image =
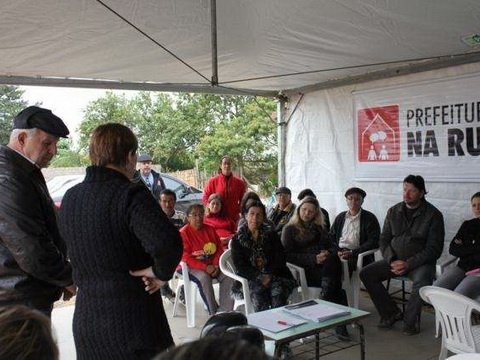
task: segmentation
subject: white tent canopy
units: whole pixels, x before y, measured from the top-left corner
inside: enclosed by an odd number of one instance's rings
[[[461,40],[480,31],[480,5],[477,0],[398,0],[394,1],[378,0],[353,1],[349,0],[185,0],[2,0],[0,16],[0,83],[59,86],[231,93],[247,93],[274,96],[280,92],[288,94],[330,86],[386,77],[434,68],[479,61],[478,49]],[[212,79],[216,72],[218,62],[218,87]],[[212,15],[212,9],[216,10],[216,21]],[[212,38],[216,39],[217,46],[212,45]]]
[[[203,92],[273,96],[284,94],[290,98],[288,112],[279,141],[281,148],[280,171],[281,183],[290,186],[295,196],[302,188],[312,187],[332,217],[345,208],[343,193],[349,186],[359,186],[368,191],[365,207],[377,214],[381,223],[388,207],[401,199],[401,178],[396,182],[363,182],[355,180],[354,112],[352,92],[392,85],[407,85],[416,81],[480,73],[480,1],[473,0],[220,0],[2,0],[0,15],[0,84],[35,85],[145,90]],[[457,185],[427,180],[430,200],[444,212],[447,225],[447,240],[451,239],[463,219],[470,217],[468,199],[478,188],[478,181]],[[454,168],[438,169],[455,173]]]

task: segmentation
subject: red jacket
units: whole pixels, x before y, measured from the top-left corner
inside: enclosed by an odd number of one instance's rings
[[[236,225],[240,215],[241,207],[241,200],[247,189],[245,182],[241,179],[233,175],[227,176],[219,174],[208,181],[205,187],[202,200],[205,205],[207,205],[209,196],[214,193],[221,195],[223,206],[227,215]]]
[[[229,218],[225,216],[219,216],[216,214],[208,214],[204,219],[204,224],[207,224],[214,228],[222,243],[224,249],[228,248],[228,242],[221,239],[223,238],[231,238],[235,234],[236,230],[236,226],[234,222]]]
[[[219,238],[213,227],[204,224],[202,228],[198,230],[188,224],[179,231],[183,241],[183,253],[182,260],[191,268],[205,271],[207,266],[211,264],[218,266],[220,257],[223,252],[223,248]]]

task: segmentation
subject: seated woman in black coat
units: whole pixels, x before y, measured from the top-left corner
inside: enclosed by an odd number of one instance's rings
[[[450,254],[459,258],[458,264],[448,269],[433,285],[448,289],[454,291],[478,301],[480,298],[480,277],[467,275],[467,272],[477,273],[475,270],[480,270],[480,192],[476,192],[471,199],[471,207],[475,217],[470,220],[464,221],[450,244],[449,250]]]
[[[322,287],[322,299],[347,306],[346,295],[342,287],[342,265],[337,253],[338,248],[324,227],[324,219],[318,202],[314,197],[307,196],[302,200],[288,224],[283,229],[281,239],[286,252],[287,261],[304,268],[308,286],[311,287]],[[336,329],[337,335],[347,339],[348,333],[345,326],[341,326]]]
[[[248,279],[252,303],[255,312],[261,311],[286,305],[288,298],[296,284],[290,271],[286,265],[285,253],[277,233],[273,231],[264,225],[266,214],[265,207],[261,202],[257,201],[250,204],[245,215],[246,223],[238,231],[231,240],[232,259],[238,274]]]
[[[336,255],[337,251],[337,247],[327,232],[323,227],[324,222],[322,213],[318,202],[315,198],[307,196],[301,201],[289,223],[283,229],[281,240],[286,252],[287,261],[304,268],[309,287],[322,287],[323,299],[329,301],[337,303],[341,303],[341,299],[342,285],[341,281],[342,273],[342,266],[340,260]]]

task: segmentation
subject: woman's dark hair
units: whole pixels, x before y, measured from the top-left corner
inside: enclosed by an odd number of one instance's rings
[[[476,192],[471,198],[471,200],[472,202],[474,198],[476,198],[480,197],[480,192]]]
[[[261,200],[258,194],[252,191],[248,191],[250,192],[246,192],[242,198],[241,203],[241,214],[244,215],[245,215],[247,211],[246,206],[247,202],[252,199],[256,201],[261,202]]]
[[[266,217],[266,209],[264,204],[260,201],[254,201],[246,208],[246,212],[244,213],[248,213],[249,209],[253,207],[258,207],[262,209],[264,217]]]
[[[51,332],[51,323],[49,318],[43,314],[33,309],[19,305],[17,306],[0,307],[0,359],[5,360],[58,360],[59,356],[58,349]]]
[[[216,200],[218,200],[220,203],[220,210],[217,216],[224,217],[226,216],[226,208],[224,205],[224,203],[221,196],[220,195],[216,193],[212,193],[208,198],[207,202],[207,206],[205,208],[205,213],[208,217],[211,212],[209,206],[211,201]]]
[[[303,190],[298,194],[297,199],[300,201],[304,199],[305,197],[309,196],[315,198],[316,198],[316,196],[312,190],[308,188],[307,188]]]
[[[137,151],[138,147],[138,142],[136,137],[131,130],[127,127],[118,123],[109,123],[99,126],[93,130],[90,141],[89,154],[92,165],[99,166],[113,165],[122,166],[126,166],[128,155]]]

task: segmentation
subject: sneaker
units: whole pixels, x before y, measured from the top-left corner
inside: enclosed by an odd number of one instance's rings
[[[403,315],[401,311],[398,311],[396,314],[388,318],[382,318],[378,325],[378,328],[387,329],[388,329],[392,328],[395,323],[403,319]]]
[[[420,331],[419,326],[416,324],[412,326],[413,325],[410,325],[404,324],[403,330],[403,334],[406,336],[410,336],[418,334]]]
[[[165,297],[171,302],[174,303],[176,295],[175,292],[167,285],[161,288],[161,294]]]

